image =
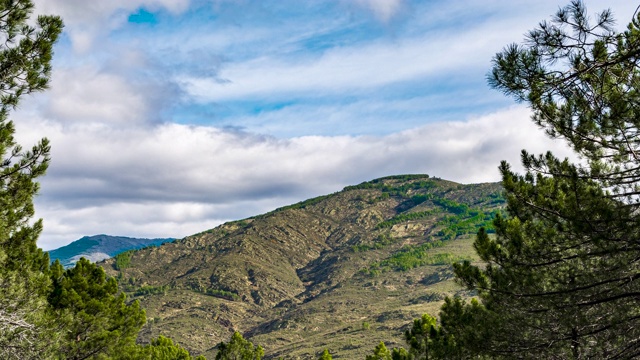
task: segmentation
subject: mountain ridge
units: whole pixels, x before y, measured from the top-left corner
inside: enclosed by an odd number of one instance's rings
[[[99,234],[101,235],[85,236],[64,246],[48,251],[51,262],[59,260],[65,268],[72,266],[82,257],[94,262],[105,260],[125,251],[138,249],[150,246],[157,246],[170,241],[174,241],[174,238],[157,238],[153,239],[143,238],[137,238]]]
[[[325,347],[335,347],[331,353],[346,358],[364,357],[378,342],[401,338],[402,328],[426,311],[435,314],[445,296],[466,293],[452,282],[451,263],[464,259],[475,260],[471,241],[480,226],[491,227],[491,218],[504,206],[499,183],[464,185],[424,175],[403,175],[383,178],[348,187],[341,191],[280,208],[268,213],[233,222],[158,247],[128,253],[125,267],[117,266],[118,256],[103,263],[104,270],[119,279],[122,289],[146,308],[150,320],[141,335],[141,340],[161,334],[170,335],[190,350],[213,358],[216,343],[227,341],[233,331],[242,331],[251,341],[264,347],[268,358],[313,359]]]

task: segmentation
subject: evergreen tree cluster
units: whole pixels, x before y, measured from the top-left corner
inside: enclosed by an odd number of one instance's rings
[[[523,174],[516,174],[505,161],[499,167],[507,201],[507,217],[498,214],[493,223],[496,235],[491,237],[481,228],[473,246],[485,264],[478,266],[467,261],[453,265],[459,282],[477,293],[477,298],[467,302],[459,298],[447,299],[440,312],[440,326],[429,322],[428,331],[418,319],[411,331],[421,336],[407,337],[410,359],[640,359],[640,17],[640,6],[624,32],[614,32],[611,11],[605,11],[590,18],[582,1],[573,1],[527,35],[524,45],[511,45],[495,56],[489,82],[491,86],[530,106],[533,119],[551,138],[566,142],[576,153],[577,161],[556,158],[551,152],[539,156],[522,151]],[[367,359],[391,359],[392,354],[381,343]]]
[[[53,46],[63,28],[62,20],[55,16],[41,16],[31,20],[34,5],[31,0],[2,0],[0,4],[0,36],[4,40],[0,46],[0,306],[0,359],[150,359],[193,359],[187,351],[167,338],[161,337],[144,346],[136,344],[137,334],[147,318],[137,302],[127,303],[114,278],[107,278],[103,269],[83,258],[73,268],[65,270],[59,262],[50,264],[48,255],[38,248],[36,242],[42,230],[42,220],[32,221],[34,214],[33,198],[39,187],[36,179],[44,174],[49,164],[50,145],[45,138],[26,151],[14,141],[15,127],[8,114],[18,105],[21,96],[46,89],[50,77]]]

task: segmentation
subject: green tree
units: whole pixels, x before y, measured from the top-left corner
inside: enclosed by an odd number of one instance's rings
[[[109,356],[118,354],[123,349],[134,344],[138,333],[145,321],[145,312],[141,309],[137,300],[130,304],[126,304],[124,293],[119,293],[115,278],[107,278],[103,269],[99,266],[82,257],[73,268],[65,270],[57,260],[51,267],[51,274],[53,285],[52,291],[49,295],[49,302],[58,315],[60,320],[64,325],[65,335],[63,344],[57,351],[67,359],[82,359],[91,358],[97,354]]]
[[[48,255],[37,247],[37,239],[42,230],[42,220],[33,221],[34,212],[33,199],[39,188],[36,179],[44,174],[49,164],[50,145],[44,138],[29,150],[25,150],[15,142],[15,128],[8,115],[18,104],[21,96],[46,89],[50,77],[53,46],[63,28],[62,20],[55,16],[41,16],[32,20],[33,4],[31,0],[0,0],[0,36],[3,40],[0,46],[0,359],[103,359],[130,349],[135,352],[139,349],[134,343],[137,333],[144,321],[144,314],[137,302],[127,305],[123,295],[118,293],[115,279],[107,279],[102,269],[84,259],[75,268],[65,271],[58,262],[50,267]],[[151,347],[155,349],[170,348],[165,339],[158,339]]]
[[[438,331],[436,323],[436,319],[424,313],[423,316],[419,319],[414,320],[412,328],[405,331],[405,339],[410,348],[409,353],[419,360],[424,359],[429,359],[429,353],[433,351],[431,348],[435,338],[438,336]]]
[[[477,290],[484,310],[459,312],[471,316],[465,322],[450,318],[452,326],[445,324],[445,331],[466,331],[459,338],[470,339],[466,344],[471,353],[481,353],[494,357],[516,358],[629,359],[640,357],[640,308],[637,303],[640,292],[640,222],[638,217],[640,201],[640,95],[639,91],[640,31],[640,14],[636,14],[625,32],[615,33],[610,11],[599,13],[592,24],[582,2],[575,1],[558,11],[550,22],[542,22],[537,29],[530,32],[524,45],[512,45],[496,55],[489,81],[492,86],[530,105],[534,120],[551,138],[567,141],[581,160],[577,163],[559,159],[550,153],[538,156],[522,151],[525,175],[516,174],[504,161],[500,167],[507,200],[508,218],[497,217],[494,223],[497,236],[492,238],[480,230],[474,246],[486,266],[478,267],[466,262],[455,266],[457,278],[471,289]],[[493,326],[481,343],[473,340],[468,334],[485,325]]]
[[[375,347],[373,355],[368,355],[366,356],[366,360],[392,360],[392,356],[391,351],[388,350],[385,345],[382,341]]]
[[[435,318],[427,314],[423,314],[421,318],[414,320],[412,328],[405,332],[405,341],[409,346],[408,359],[424,360],[435,359],[452,359],[457,353],[456,345],[453,336],[446,333],[442,327],[438,326]],[[399,353],[395,355],[403,360]]]
[[[48,256],[37,247],[36,241],[42,229],[42,221],[30,221],[34,214],[32,199],[39,189],[35,179],[44,174],[49,162],[49,144],[45,138],[30,149],[26,151],[14,141],[15,128],[9,117],[9,112],[16,106],[23,95],[43,90],[47,86],[51,70],[50,63],[53,45],[62,29],[61,18],[53,16],[40,16],[34,21],[29,19],[34,6],[30,0],[0,0],[0,35],[3,39],[0,46],[0,290],[0,358],[12,359],[40,358],[49,356],[57,344],[57,337],[52,330],[52,322],[47,310],[45,295],[49,285],[48,268]]]
[[[218,346],[218,352],[216,356],[216,360],[260,360],[264,355],[264,349],[260,346],[255,346],[249,341],[243,338],[243,336],[236,330],[228,343],[221,342]]]
[[[412,355],[411,355],[403,348],[394,348],[392,351],[392,360],[410,360],[412,359]]]
[[[203,355],[193,358],[188,351],[177,344],[174,344],[172,340],[163,336],[159,336],[158,338],[151,341],[151,343],[144,346],[138,345],[130,347],[115,356],[113,360],[206,360]]]
[[[320,360],[332,360],[332,357],[328,350],[329,349],[325,349],[321,356],[317,359]]]

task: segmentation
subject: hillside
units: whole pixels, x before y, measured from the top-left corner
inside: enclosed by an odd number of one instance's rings
[[[194,352],[213,358],[216,344],[229,339],[233,331],[240,331],[251,341],[264,347],[267,358],[314,359],[327,347],[335,359],[361,359],[382,339],[390,347],[402,345],[402,331],[415,318],[426,312],[436,316],[444,296],[456,294],[467,295],[452,281],[451,262],[474,258],[472,239],[480,226],[490,227],[491,219],[504,205],[500,185],[495,183],[464,185],[422,175],[408,175],[380,179],[349,187],[337,193],[312,199],[256,217],[224,224],[213,229],[158,247],[125,253],[102,264],[110,274],[118,278],[124,291],[141,301],[149,319],[141,335],[144,339],[161,334],[170,336]]]
[[[65,268],[73,266],[82,256],[94,262],[103,260],[114,256],[125,251],[138,249],[150,246],[157,246],[169,241],[176,240],[171,238],[150,239],[142,238],[133,238],[117,236],[101,235],[86,236],[62,247],[49,251],[49,256],[51,261],[59,260]]]

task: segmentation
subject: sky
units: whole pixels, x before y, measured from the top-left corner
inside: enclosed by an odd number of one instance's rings
[[[24,98],[12,116],[16,124],[18,141],[26,147],[47,136],[52,146],[52,161],[35,202],[36,216],[45,222],[38,245],[48,251],[88,235],[103,234],[137,237],[183,237],[209,229],[227,221],[237,220],[383,176],[421,173],[463,183],[499,181],[498,164],[505,159],[518,169],[521,149],[536,153],[550,150],[561,156],[572,156],[562,142],[549,140],[531,121],[529,109],[486,85],[492,57],[510,43],[522,43],[525,33],[569,2],[541,0],[147,0],[34,0],[37,14],[61,15],[66,28],[55,48],[50,89]],[[585,1],[592,14],[609,7],[623,30],[638,5],[628,0]]]

